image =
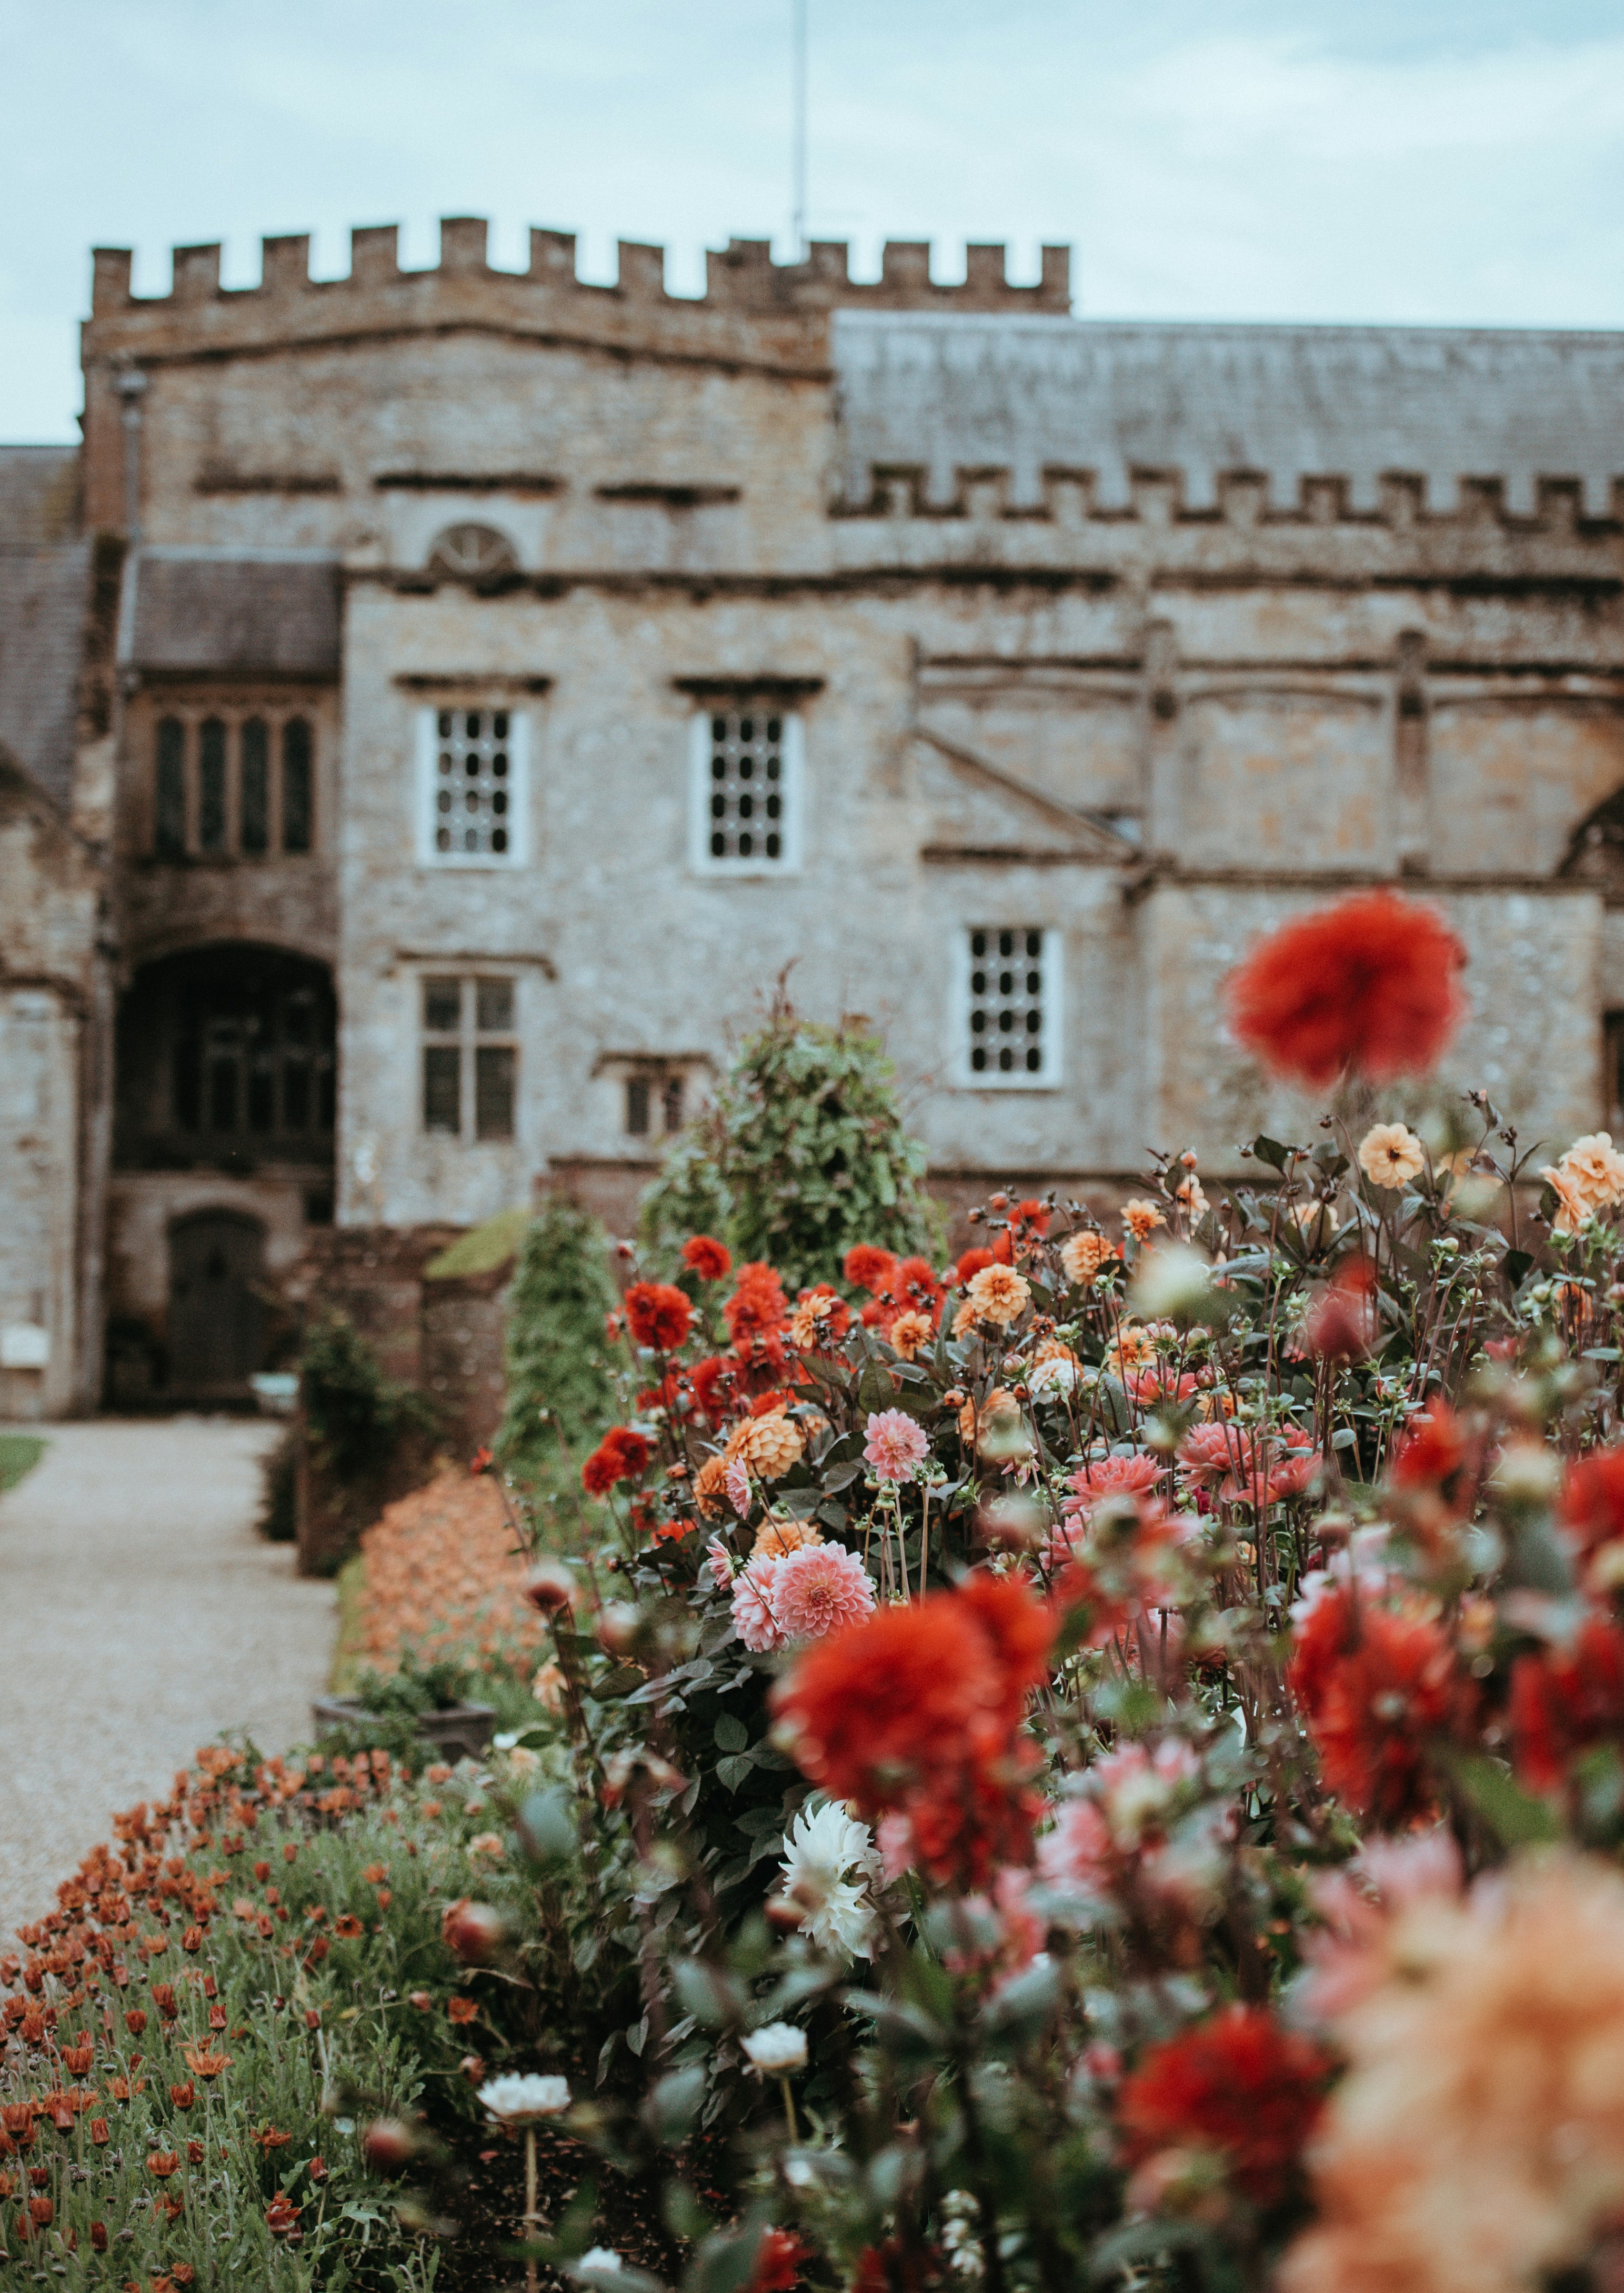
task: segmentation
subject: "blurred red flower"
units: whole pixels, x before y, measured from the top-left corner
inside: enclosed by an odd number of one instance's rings
[[[1350,1070],[1377,1082],[1434,1066],[1464,1015],[1466,1005],[1458,979],[1466,952],[1439,911],[1384,889],[1365,893],[1294,920],[1261,941],[1226,982],[1225,997],[1231,1026],[1237,1040],[1275,1074],[1316,1088]]]
[[[1380,1827],[1395,1827],[1431,1811],[1434,1802],[1427,1754],[1429,1740],[1457,1730],[1472,1701],[1472,1691],[1458,1673],[1451,1643],[1429,1615],[1380,1607],[1341,1584],[1324,1592],[1300,1621],[1288,1678],[1318,1749],[1325,1783],[1353,1812]]]
[[[691,1237],[683,1245],[682,1255],[684,1263],[699,1279],[709,1282],[723,1279],[731,1270],[732,1262],[731,1253],[723,1244],[710,1236],[702,1235]]]
[[[1583,1552],[1588,1554],[1600,1545],[1624,1537],[1624,1446],[1600,1449],[1577,1461],[1569,1472],[1562,1508],[1563,1520]]]
[[[1547,1792],[1563,1786],[1574,1754],[1603,1740],[1624,1740],[1624,1633],[1608,1618],[1594,1615],[1581,1625],[1571,1647],[1521,1656],[1513,1664],[1508,1715],[1514,1761],[1519,1778],[1536,1791]]]
[[[1118,2112],[1130,2158],[1136,2166],[1161,2150],[1209,2149],[1219,2152],[1236,2187],[1259,2206],[1272,2206],[1286,2194],[1297,2163],[1323,2106],[1323,2092],[1332,2064],[1314,2044],[1283,2029],[1265,2009],[1234,2005],[1208,2021],[1151,2048],[1122,2086]]]

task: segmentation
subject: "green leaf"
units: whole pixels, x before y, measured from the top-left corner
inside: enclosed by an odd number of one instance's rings
[[[744,1993],[725,1972],[705,1960],[679,1960],[673,1970],[673,1984],[683,2010],[702,2026],[712,2029],[743,2021],[748,2002]]]
[[[1536,1262],[1533,1254],[1523,1250],[1507,1250],[1502,1263],[1503,1269],[1508,1287],[1514,1292],[1519,1289]]]
[[[1291,1149],[1265,1134],[1260,1132],[1251,1143],[1251,1154],[1283,1173],[1290,1158]]]
[[[716,1721],[714,1732],[715,1742],[723,1752],[736,1753],[745,1750],[749,1742],[748,1732],[744,1724],[736,1715],[723,1713]]]
[[[1483,1755],[1461,1755],[1450,1762],[1450,1770],[1466,1797],[1505,1846],[1509,1848],[1552,1843],[1560,1836],[1560,1826],[1553,1811],[1544,1801],[1523,1791],[1502,1765]]]

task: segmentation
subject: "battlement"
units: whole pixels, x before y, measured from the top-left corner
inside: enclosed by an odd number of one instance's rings
[[[329,281],[310,277],[308,234],[264,238],[261,283],[243,289],[222,287],[219,243],[175,247],[169,295],[138,297],[132,292],[133,258],[129,249],[96,248],[86,350],[127,336],[133,327],[151,339],[174,337],[172,352],[201,332],[214,344],[230,336],[317,335],[451,322],[481,306],[492,319],[523,328],[626,331],[627,324],[700,337],[744,320],[816,324],[838,310],[1065,315],[1070,310],[1070,249],[1044,247],[1038,282],[1022,286],[1008,280],[1002,245],[971,245],[961,282],[933,280],[928,242],[887,242],[878,281],[852,280],[845,242],[813,242],[803,262],[775,263],[769,241],[737,240],[707,256],[707,293],[699,298],[667,295],[663,247],[621,240],[616,283],[595,285],[577,277],[575,235],[533,228],[524,274],[490,267],[486,220],[472,216],[442,219],[439,265],[412,271],[400,267],[398,224],[354,229],[349,277]]]

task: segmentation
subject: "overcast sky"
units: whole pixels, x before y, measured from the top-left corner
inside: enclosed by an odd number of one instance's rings
[[[933,239],[940,276],[959,273],[965,239],[1007,240],[1019,277],[1034,277],[1040,240],[1070,240],[1079,309],[1093,315],[1624,325],[1624,12],[1615,0],[810,0],[810,231],[851,240],[859,275],[874,275],[885,237]],[[583,274],[612,279],[616,237],[664,243],[672,292],[698,290],[704,247],[736,235],[789,240],[790,0],[0,0],[5,120],[0,158],[0,439],[68,440],[77,434],[77,322],[87,305],[91,245],[133,246],[137,293],[167,291],[172,244],[223,239],[228,284],[257,279],[260,235],[311,230],[318,276],[344,271],[350,224],[400,221],[407,263],[432,262],[440,214],[487,214],[496,261],[520,268],[529,223],[578,231]]]

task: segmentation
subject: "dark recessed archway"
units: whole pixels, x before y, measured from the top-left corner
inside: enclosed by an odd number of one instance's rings
[[[332,1172],[335,1107],[335,1006],[329,971],[319,961],[258,945],[214,944],[156,960],[141,968],[120,1002],[117,1044],[116,1163],[125,1170],[218,1168],[240,1173],[266,1164]]]

